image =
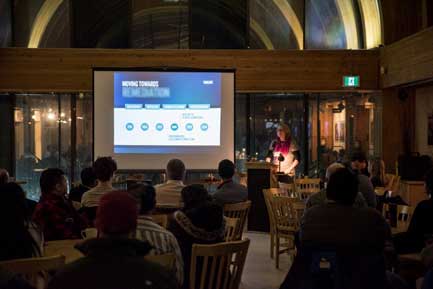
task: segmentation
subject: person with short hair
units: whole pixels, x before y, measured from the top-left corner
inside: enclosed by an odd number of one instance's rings
[[[179,284],[182,285],[184,276],[183,269],[183,261],[181,252],[177,241],[173,234],[166,229],[155,223],[151,217],[156,205],[156,195],[154,187],[150,185],[140,184],[136,184],[128,188],[128,192],[136,199],[139,205],[139,210],[140,214],[138,218],[136,234],[137,239],[149,242],[153,247],[150,253],[152,255],[159,255],[171,253],[175,255],[176,259],[175,263],[176,267],[175,271]]]
[[[69,239],[77,239],[81,238],[81,231],[87,227],[87,222],[75,210],[70,200],[66,199],[67,190],[68,190],[67,180],[63,171],[56,168],[50,168],[43,171],[40,178],[41,196],[33,214],[33,221],[43,230],[45,241]]]
[[[80,174],[81,182],[78,186],[72,189],[69,194],[69,200],[81,203],[82,198],[83,194],[93,188],[97,185],[97,181],[96,176],[93,170],[93,168],[89,167],[83,169]]]
[[[170,222],[168,228],[174,235],[178,241],[184,262],[184,279],[183,288],[189,288],[189,279],[190,265],[193,244],[212,244],[224,241],[225,224],[222,207],[210,201],[210,197],[202,185],[186,186],[182,191],[182,196],[185,207],[181,210],[175,212],[173,218]]]
[[[350,169],[357,175],[359,186],[359,191],[363,196],[366,201],[368,206],[372,208],[376,208],[377,204],[376,194],[372,184],[369,177],[363,173],[367,168],[368,164],[367,163],[367,159],[364,153],[360,152],[356,152],[352,154],[350,164]]]
[[[313,207],[313,206],[322,205],[326,204],[328,201],[326,191],[326,189],[324,189],[319,192],[315,193],[308,197],[306,204],[306,209]],[[325,177],[326,181],[326,185],[329,181],[330,177],[336,172],[341,169],[345,169],[344,165],[340,163],[334,163],[327,167]],[[367,207],[367,204],[363,196],[360,192],[358,192],[355,199],[353,206],[357,208],[362,208]]]
[[[248,197],[248,192],[246,187],[240,184],[234,182],[233,177],[235,173],[235,166],[233,162],[227,159],[220,161],[218,168],[218,173],[222,179],[222,183],[218,186],[217,190],[213,195],[215,202],[223,206],[225,204],[237,203],[247,201]]]
[[[5,184],[9,182],[9,174],[7,170],[2,168],[0,168],[0,185]]]
[[[90,221],[93,222],[96,216],[96,210],[99,205],[99,201],[101,197],[105,194],[115,190],[112,186],[112,182],[114,174],[117,169],[117,165],[115,161],[110,157],[100,157],[93,163],[93,170],[95,174],[97,181],[97,185],[83,194],[81,202],[82,210]]]
[[[144,256],[148,255],[152,247],[148,242],[135,239],[138,214],[136,200],[124,191],[113,191],[105,194],[100,198],[95,224],[98,231],[98,238],[89,239],[80,244],[76,245],[76,249],[83,253],[84,257],[67,265],[58,271],[48,285],[48,289],[72,289],[79,288],[84,289],[107,288],[135,288],[174,289],[178,288],[174,274],[161,266],[145,260]]]
[[[182,160],[178,159],[172,159],[167,163],[166,172],[167,180],[165,183],[161,184],[155,186],[156,194],[156,198],[157,204],[166,204],[180,207],[181,199],[181,191],[185,186],[183,182],[185,177],[186,171],[185,165]]]

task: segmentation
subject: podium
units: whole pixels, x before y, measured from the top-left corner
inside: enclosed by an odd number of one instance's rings
[[[269,232],[270,227],[269,222],[267,209],[263,194],[263,189],[278,187],[278,183],[274,173],[277,169],[277,166],[271,163],[263,162],[248,162],[245,164],[247,171],[247,176],[248,198],[251,202],[251,207],[248,218],[248,230],[252,231]]]

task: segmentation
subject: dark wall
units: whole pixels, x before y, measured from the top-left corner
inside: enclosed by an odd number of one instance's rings
[[[70,2],[72,6],[72,15],[73,33],[72,46],[78,48],[91,48],[95,47],[106,48],[129,48],[129,0],[112,0],[108,1],[102,0],[74,0]]]
[[[190,0],[190,48],[197,49],[239,49],[246,48],[248,43],[248,0]]]
[[[11,0],[0,0],[0,47],[8,47],[12,46],[12,9]]]
[[[0,94],[0,121],[1,125],[0,134],[0,168],[6,168],[12,176],[14,173],[14,143],[14,106],[13,99],[15,98],[7,94]]]

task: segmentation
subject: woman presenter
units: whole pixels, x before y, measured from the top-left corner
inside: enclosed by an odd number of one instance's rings
[[[278,166],[279,180],[280,182],[291,183],[293,182],[293,178],[295,175],[295,168],[299,165],[300,161],[300,155],[298,147],[293,139],[292,139],[289,127],[286,124],[282,123],[277,126],[277,138],[271,142],[269,149],[268,156],[267,160]]]

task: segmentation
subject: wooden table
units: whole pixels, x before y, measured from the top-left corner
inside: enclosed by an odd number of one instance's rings
[[[70,263],[79,259],[83,257],[85,256],[81,253],[81,252],[74,248],[76,244],[85,241],[82,239],[76,239],[72,240],[65,240],[53,241],[49,241],[44,244],[44,256],[54,256],[61,255],[65,256],[65,263]]]

